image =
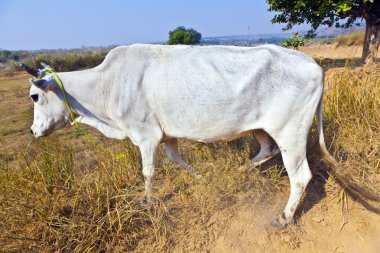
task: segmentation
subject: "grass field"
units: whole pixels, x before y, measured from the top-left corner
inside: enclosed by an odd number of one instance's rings
[[[225,144],[203,144],[182,140],[180,144],[180,150],[186,160],[203,176],[197,179],[168,160],[160,148],[158,167],[154,182],[154,195],[153,206],[147,209],[141,202],[144,187],[138,148],[127,141],[110,141],[93,129],[85,127],[99,144],[115,152],[124,152],[127,158],[116,160],[91,146],[74,127],[63,129],[46,138],[35,139],[28,133],[33,117],[32,102],[28,96],[29,84],[27,75],[18,73],[0,75],[0,251],[11,252],[247,252],[251,249],[285,252],[289,251],[302,252],[312,251],[313,247],[326,252],[354,252],[358,249],[373,253],[379,244],[380,222],[379,216],[352,202],[330,176],[325,165],[321,160],[314,126],[309,136],[308,159],[314,176],[309,186],[302,205],[297,214],[297,222],[281,232],[273,231],[268,220],[281,211],[286,201],[289,185],[280,155],[259,168],[247,173],[238,172],[238,167],[245,163],[259,149],[255,139],[250,136]],[[325,134],[329,150],[339,162],[345,174],[374,194],[380,195],[380,66],[347,68],[331,68],[326,72],[324,114]],[[318,231],[319,235],[314,235],[314,226],[321,226]],[[380,203],[369,203],[378,208]]]

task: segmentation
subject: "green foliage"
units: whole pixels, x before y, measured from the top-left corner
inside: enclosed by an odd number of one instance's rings
[[[304,41],[302,37],[300,36],[298,32],[294,34],[293,34],[291,39],[288,39],[286,40],[282,43],[281,44],[282,47],[292,47],[297,50],[298,50],[299,46],[303,46],[304,45]]]
[[[30,55],[31,54],[26,51],[17,51],[1,50],[0,53],[0,63],[4,63],[10,60],[17,61]]]
[[[269,38],[260,38],[255,42],[261,44],[267,43],[272,44],[279,44],[283,42],[283,38],[279,37],[271,37]]]
[[[106,54],[104,53],[97,53],[89,55],[83,55],[73,52],[75,53],[67,53],[64,57],[60,56],[51,56],[44,54],[39,54],[34,57],[30,58],[25,61],[26,64],[36,67],[40,67],[39,63],[44,62],[51,66],[54,70],[62,72],[69,71],[73,71],[87,68],[91,68],[96,66],[100,64],[104,59]]]
[[[201,33],[200,33],[193,29],[192,28],[188,29],[182,26],[180,26],[175,29],[174,30],[169,32],[169,39],[168,43],[169,45],[182,44],[190,45],[199,44],[202,36]]]
[[[295,25],[307,22],[311,25],[311,29],[308,32],[306,38],[315,37],[317,28],[321,25],[334,26],[338,28],[347,28],[352,26],[358,18],[363,18],[366,12],[370,8],[374,1],[368,0],[303,0],[266,0],[270,7],[269,11],[280,12],[274,16],[271,23],[286,23],[286,27],[282,30],[289,30]]]

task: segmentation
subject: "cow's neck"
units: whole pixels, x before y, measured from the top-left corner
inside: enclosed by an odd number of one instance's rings
[[[111,123],[112,123],[108,114],[108,99],[110,87],[105,87],[111,83],[106,81],[98,71],[91,69],[89,70],[61,73],[57,73],[61,79],[66,92],[66,95],[68,102],[74,113],[78,118],[78,122],[81,123],[87,124],[96,128],[108,137],[120,139],[125,138],[125,134],[114,128]]]
[[[88,116],[93,115],[93,117],[98,117],[99,119],[106,120],[107,116],[105,102],[105,97],[108,95],[104,93],[107,90],[102,87],[104,82],[101,78],[98,72],[91,69],[89,70],[60,73],[58,74],[62,81],[66,94],[69,103],[75,113],[79,116]]]

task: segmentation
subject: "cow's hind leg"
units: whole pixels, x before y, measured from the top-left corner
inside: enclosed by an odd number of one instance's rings
[[[260,146],[260,150],[258,154],[253,157],[250,161],[239,168],[239,170],[244,172],[245,171],[249,170],[253,167],[256,167],[267,161],[275,156],[280,153],[280,151],[277,146],[277,145],[274,140],[270,137],[268,133],[263,130],[259,129],[253,131],[255,137],[258,142],[259,142]]]
[[[260,145],[260,150],[258,154],[254,157],[251,159],[251,163],[253,166],[257,166],[267,161],[275,156],[280,153],[280,151],[277,146],[274,140],[263,130],[256,130],[253,132],[255,136]]]
[[[301,134],[297,137],[304,136],[304,138],[298,138],[293,135],[289,134],[284,134],[282,138],[275,139],[277,142],[280,148],[284,164],[289,177],[290,183],[290,194],[289,199],[285,208],[282,214],[272,222],[273,226],[284,228],[287,224],[293,223],[294,214],[299,203],[300,199],[312,176],[306,157],[306,140],[307,135]]]
[[[165,142],[165,150],[167,155],[169,159],[170,160],[180,165],[184,168],[186,168],[189,172],[193,173],[196,173],[196,170],[193,168],[180,156],[178,148],[178,142],[176,138],[173,138],[166,141]]]

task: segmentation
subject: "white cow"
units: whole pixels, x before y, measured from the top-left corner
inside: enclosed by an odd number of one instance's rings
[[[290,197],[282,215],[273,221],[273,225],[284,226],[293,221],[293,217],[301,196],[312,176],[306,157],[306,148],[307,138],[316,110],[318,118],[319,142],[324,155],[331,158],[325,147],[322,126],[323,71],[314,60],[302,53],[272,45],[253,47],[215,46],[183,46],[133,45],[118,47],[110,51],[103,63],[92,69],[57,74],[62,81],[68,101],[79,122],[95,127],[107,137],[119,139],[128,138],[139,147],[142,156],[143,174],[146,179],[146,196],[150,197],[157,147],[163,141],[169,158],[185,167],[189,166],[178,154],[177,137],[204,142],[226,141],[234,139],[252,131],[261,145],[260,153],[250,161],[254,164],[258,164],[272,157],[280,151],[289,176],[291,188]],[[44,136],[65,126],[71,119],[60,89],[53,75],[49,74],[40,79],[33,79],[30,95],[34,102],[34,120],[31,130],[35,137]],[[37,77],[43,72],[23,64],[23,68]],[[273,145],[272,137],[277,144]]]

